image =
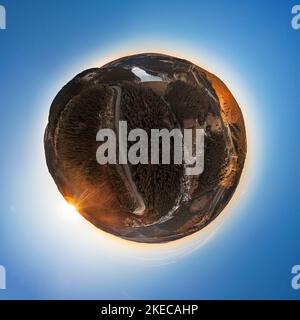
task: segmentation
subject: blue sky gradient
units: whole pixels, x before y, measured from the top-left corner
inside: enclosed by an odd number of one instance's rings
[[[291,10],[296,1],[221,0],[199,1],[73,1],[69,0],[33,1],[0,0],[7,10],[7,30],[0,30],[0,144],[1,148],[0,241],[0,264],[7,269],[7,290],[0,290],[0,299],[58,299],[62,298],[89,299],[225,299],[300,298],[300,292],[291,288],[291,267],[300,263],[299,147],[299,109],[300,32],[291,28]],[[249,150],[248,166],[241,189],[226,211],[226,219],[207,236],[198,235],[177,244],[153,247],[139,246],[107,236],[79,217],[65,217],[57,208],[63,208],[64,203],[47,171],[43,154],[43,131],[50,104],[58,90],[69,80],[83,69],[97,65],[97,61],[114,58],[126,51],[134,52],[135,48],[146,51],[153,50],[171,51],[207,66],[225,81],[237,96],[246,117],[247,130],[252,146]]]

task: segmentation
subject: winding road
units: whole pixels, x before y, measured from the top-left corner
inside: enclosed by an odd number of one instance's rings
[[[119,164],[118,168],[119,167],[123,169],[119,171],[124,183],[129,187],[130,194],[135,201],[137,206],[133,213],[139,216],[143,215],[146,208],[145,203],[142,196],[138,191],[136,185],[133,180],[130,169],[128,163],[125,164]],[[127,159],[127,136],[126,138],[126,142],[122,139],[126,137],[119,137],[119,128],[120,112],[120,108],[122,89],[118,86],[112,86],[112,88],[115,92],[115,125],[117,133],[119,148],[119,162],[120,158]]]

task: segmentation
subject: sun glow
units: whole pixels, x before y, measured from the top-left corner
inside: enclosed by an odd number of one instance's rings
[[[80,219],[80,214],[78,210],[77,206],[68,199],[61,198],[59,202],[59,211],[65,220],[73,221],[76,220]]]

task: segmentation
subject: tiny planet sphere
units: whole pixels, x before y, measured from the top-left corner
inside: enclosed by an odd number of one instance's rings
[[[86,70],[77,75],[60,90],[51,105],[44,140],[45,154],[48,168],[59,190],[68,202],[75,206],[79,213],[99,229],[127,240],[148,243],[160,243],[179,239],[198,231],[208,225],[221,213],[232,197],[238,185],[243,168],[246,155],[246,132],[242,113],[237,102],[225,84],[216,76],[189,61],[166,55],[154,53],[145,53],[120,58],[101,67]],[[184,164],[171,163],[167,164],[131,164],[99,164],[96,158],[97,149],[103,142],[96,140],[97,133],[102,127],[118,131],[117,125],[118,121],[127,121],[128,129],[142,128],[148,133],[153,129],[197,129],[204,129],[204,171],[196,175],[186,175]],[[127,149],[133,144],[128,142]]]

